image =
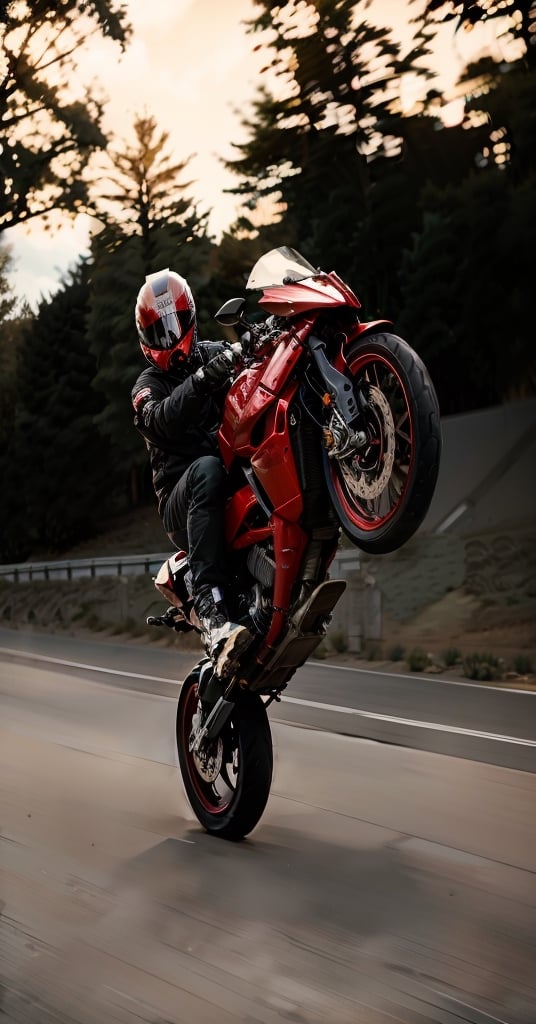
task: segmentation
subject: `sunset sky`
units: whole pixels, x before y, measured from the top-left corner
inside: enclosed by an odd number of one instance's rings
[[[216,236],[234,220],[236,209],[233,198],[222,191],[237,181],[223,170],[219,158],[233,156],[232,143],[244,139],[240,124],[241,113],[253,95],[266,54],[252,52],[257,39],[246,32],[243,22],[255,16],[253,0],[129,0],[127,5],[134,32],[132,40],[124,56],[109,42],[100,42],[77,59],[80,83],[97,82],[109,99],[104,127],[112,130],[117,138],[129,138],[134,115],[147,113],[156,117],[160,128],[170,133],[169,146],[178,161],[195,154],[189,165],[186,180],[196,180],[191,191],[202,210],[211,209],[210,229]],[[40,220],[32,220],[25,229],[19,226],[4,234],[16,262],[12,281],[17,295],[25,295],[32,304],[55,290],[62,273],[87,249],[88,220],[80,216],[74,224],[63,222],[57,231],[45,232]],[[437,49],[438,88],[448,89],[468,55],[468,48],[492,43],[481,29],[468,40],[464,33],[454,39],[451,27],[442,30]],[[371,7],[372,20],[396,27],[396,35],[403,43],[408,37],[407,16],[416,9],[405,0],[373,0]]]

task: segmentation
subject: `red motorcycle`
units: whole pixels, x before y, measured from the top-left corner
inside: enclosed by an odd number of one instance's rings
[[[415,533],[428,510],[437,479],[441,449],[440,417],[436,393],[424,363],[405,341],[393,333],[389,320],[360,321],[360,300],[336,273],[319,271],[292,248],[282,247],[268,252],[254,265],[245,288],[262,292],[257,303],[269,316],[259,323],[247,317],[245,298],[229,299],[215,316],[220,325],[233,326],[240,337],[241,357],[226,398],[219,436],[221,453],[229,477],[229,496],[225,515],[227,544],[232,555],[233,577],[225,597],[233,620],[247,622],[253,636],[249,648],[217,678],[210,660],[202,658],[182,684],[177,711],[177,739],[179,762],[186,793],[197,818],[207,831],[225,838],[240,839],[254,828],[264,811],[271,787],[273,761],[272,742],[267,710],[326,635],[333,609],[345,589],[345,581],[330,578],[329,570],[343,532],[351,543],[367,553],[385,553],[399,548]],[[179,629],[200,629],[192,607],[187,555],[179,551],[164,563],[154,583],[171,604],[165,614],[149,621]]]

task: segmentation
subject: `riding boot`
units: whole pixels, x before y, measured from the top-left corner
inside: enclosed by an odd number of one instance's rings
[[[248,645],[251,641],[252,637],[248,629],[243,625],[231,622],[223,602],[223,595],[218,587],[211,588],[205,585],[194,596],[194,610],[200,624],[203,642],[207,655],[211,660],[215,668],[216,674],[221,676],[225,675],[231,664]]]

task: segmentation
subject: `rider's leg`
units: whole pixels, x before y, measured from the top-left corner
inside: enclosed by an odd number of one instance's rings
[[[249,631],[243,626],[230,621],[224,602],[224,589],[227,579],[224,533],[224,514],[226,495],[226,474],[221,460],[214,456],[204,456],[196,460],[181,477],[167,501],[163,515],[164,527],[175,542],[186,532],[188,556],[192,577],[194,608],[201,625],[205,647],[209,656],[214,659],[225,648],[227,655],[237,653],[250,639]]]

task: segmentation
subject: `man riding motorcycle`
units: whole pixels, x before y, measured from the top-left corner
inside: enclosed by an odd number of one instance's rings
[[[237,655],[252,639],[246,625],[230,621],[225,605],[224,593],[228,574],[225,551],[223,518],[226,498],[226,472],[220,457],[217,439],[223,401],[236,359],[236,351],[226,342],[201,342],[198,338],[195,303],[188,282],[176,272],[165,269],[148,275],[138,294],[135,309],[135,320],[141,349],[149,364],[140,374],[132,390],[135,426],[144,438],[149,456],[158,509],[165,530],[174,546],[187,551],[192,578],[194,610],[199,620],[205,649],[218,674],[222,673],[228,657]]]

